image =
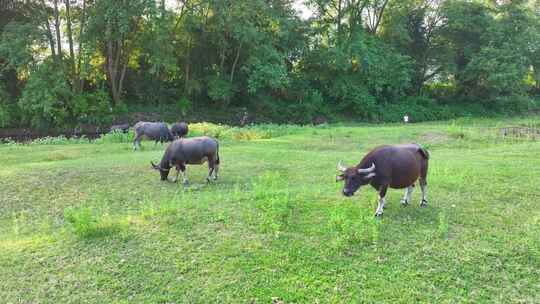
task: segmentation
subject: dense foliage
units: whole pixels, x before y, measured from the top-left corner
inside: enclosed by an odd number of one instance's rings
[[[416,120],[430,120],[470,114],[511,113],[531,110],[540,91],[540,3],[530,0],[310,0],[303,1],[275,0],[1,0],[0,5],[0,127],[13,125],[54,126],[109,123],[130,108],[144,106],[148,108],[165,106],[182,117],[194,112],[216,111],[234,112],[244,108],[258,119],[279,122],[308,122],[317,117],[345,117],[356,120],[395,121],[407,112]],[[299,6],[310,13],[305,17],[298,10]]]

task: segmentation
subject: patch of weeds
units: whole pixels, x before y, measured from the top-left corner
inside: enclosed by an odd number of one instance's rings
[[[172,200],[168,200],[160,201],[155,203],[145,199],[144,206],[142,212],[142,217],[147,220],[158,218],[165,218],[166,221],[171,221],[171,218],[176,218],[179,213],[179,206],[174,199]]]
[[[440,237],[442,238],[446,238],[448,237],[448,233],[449,227],[448,218],[445,212],[441,211],[438,215],[438,232]]]
[[[466,132],[464,127],[453,123],[447,127],[447,132],[450,137],[456,139],[465,139],[466,135]]]
[[[87,138],[85,136],[69,138],[63,135],[62,135],[54,137],[50,136],[49,136],[32,140],[29,144],[32,145],[61,145],[70,144],[87,143],[89,142]]]
[[[204,135],[213,137],[217,139],[231,138],[231,133],[230,135],[231,128],[230,126],[205,122],[199,123],[193,123],[189,124],[189,132],[188,136],[191,137],[198,136],[202,136]]]
[[[266,173],[254,182],[253,187],[253,191],[257,209],[257,218],[253,221],[257,223],[262,233],[269,233],[278,238],[286,230],[294,210],[293,200],[289,191],[284,182],[282,176],[276,173]]]
[[[133,130],[130,130],[130,131],[126,133],[117,130],[112,132],[105,134],[94,140],[94,142],[99,144],[108,143],[129,143],[133,142],[135,136]]]
[[[108,236],[116,233],[120,231],[121,227],[120,223],[112,221],[111,219],[95,211],[88,208],[69,208],[64,211],[64,218],[70,224],[75,235],[81,239],[89,239]]]
[[[303,127],[295,125],[286,125],[268,124],[252,125],[244,127],[233,127],[226,125],[215,124],[206,122],[200,123],[193,123],[189,125],[189,137],[205,135],[221,139],[243,140],[250,141],[248,140],[267,139],[296,133],[303,129]]]
[[[0,138],[0,145],[13,146],[17,145],[18,143],[17,141],[9,137],[5,138]]]
[[[380,221],[374,218],[371,212],[366,209],[360,209],[353,205],[338,206],[332,213],[328,224],[328,228],[332,237],[332,245],[339,250],[347,250],[354,246],[361,245],[376,245],[379,239]]]
[[[232,138],[235,140],[243,140],[247,141],[261,139],[269,138],[268,134],[253,129],[247,128],[235,128],[232,133]]]

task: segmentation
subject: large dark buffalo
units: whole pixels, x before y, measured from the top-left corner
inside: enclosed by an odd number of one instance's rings
[[[379,192],[379,197],[378,206],[375,215],[378,216],[382,215],[385,203],[385,195],[388,187],[393,188],[407,188],[406,192],[401,202],[403,206],[408,205],[411,199],[411,196],[415,182],[419,179],[419,183],[421,187],[422,193],[421,207],[427,206],[427,183],[426,179],[427,175],[429,154],[428,151],[416,144],[405,144],[401,145],[388,145],[380,146],[374,149],[365,156],[357,166],[347,168],[339,163],[338,170],[342,173],[336,177],[337,181],[345,181],[342,195],[351,196],[363,185],[369,184]]]
[[[181,138],[186,136],[188,132],[188,127],[187,123],[183,122],[179,122],[181,123],[174,123],[171,127],[171,132],[175,138]]]
[[[152,167],[160,172],[161,180],[165,181],[168,177],[170,169],[175,166],[177,173],[173,182],[177,182],[179,173],[182,172],[184,185],[188,184],[186,169],[186,165],[191,164],[202,164],[207,160],[209,170],[207,178],[207,182],[210,182],[212,175],[214,180],[218,179],[218,174],[220,161],[219,152],[219,145],[216,139],[202,135],[202,137],[186,138],[177,139],[168,146],[159,165],[157,165],[151,162]]]
[[[133,150],[140,149],[140,142],[143,136],[155,141],[156,144],[159,141],[161,143],[175,140],[172,134],[169,130],[166,123],[160,122],[143,122],[141,121],[136,123],[134,127],[135,133],[134,145]]]

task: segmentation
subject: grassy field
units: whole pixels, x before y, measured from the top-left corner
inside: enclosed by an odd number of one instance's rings
[[[315,127],[256,127],[245,130],[216,131],[217,126],[195,125],[193,134],[214,133],[221,137],[221,173],[218,182],[205,185],[206,166],[188,167],[191,186],[185,190],[180,185],[160,181],[158,172],[151,170],[149,162],[160,160],[165,146],[143,141],[143,151],[133,152],[130,144],[120,136],[89,143],[48,139],[32,145],[0,144],[0,303],[365,303],[540,303],[540,141],[515,135],[503,137],[501,128],[512,126],[540,127],[540,117],[519,119],[446,122],[404,125],[335,125]],[[336,164],[339,159],[350,165],[356,164],[369,149],[379,144],[417,142],[430,149],[429,207],[419,208],[420,190],[416,189],[411,206],[403,208],[399,203],[403,190],[390,190],[387,196],[387,207],[381,220],[374,218],[377,194],[372,188],[363,188],[351,199],[340,194],[342,184],[335,182]]]

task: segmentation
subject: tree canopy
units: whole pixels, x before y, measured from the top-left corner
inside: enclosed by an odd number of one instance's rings
[[[308,122],[315,116],[337,116],[358,120],[391,121],[408,112],[418,119],[446,118],[467,110],[511,112],[525,111],[534,105],[534,100],[540,93],[540,5],[538,1],[511,0],[214,0],[0,0],[0,126],[61,126],[88,123],[108,123],[133,105],[168,106],[179,112],[245,108],[261,117],[278,122]],[[295,8],[300,3],[312,13],[304,20]]]

